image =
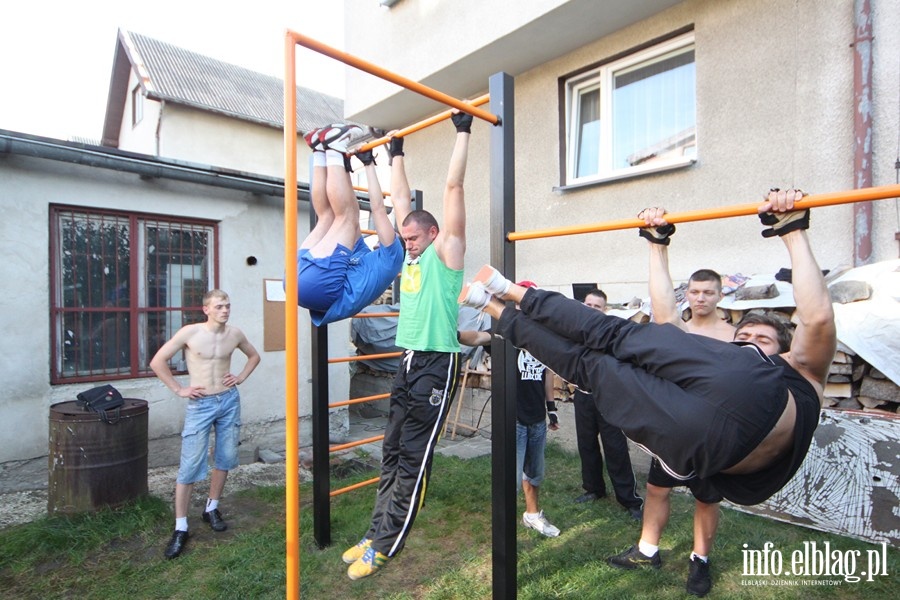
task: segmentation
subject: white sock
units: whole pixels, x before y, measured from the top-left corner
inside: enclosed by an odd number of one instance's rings
[[[326,162],[326,153],[322,151],[313,151],[313,167],[326,167],[327,163]]]
[[[179,518],[176,518],[176,522],[175,527],[176,531],[188,531],[188,521],[187,517],[183,517]]]
[[[659,549],[658,545],[650,544],[640,539],[638,546],[639,551],[644,555],[650,557],[655,556]]]
[[[343,168],[345,165],[344,158],[343,154],[334,150],[328,149],[325,153],[326,166],[339,166]]]
[[[702,562],[707,563],[708,561],[708,556],[703,556],[699,555],[692,551],[691,555],[690,556],[690,560],[693,560],[695,557],[702,561]]]
[[[541,512],[533,513],[525,512],[525,516],[530,520],[536,520],[541,514]]]
[[[214,499],[208,498],[206,508],[206,512],[210,512],[216,509],[218,505],[219,501],[218,499]]]

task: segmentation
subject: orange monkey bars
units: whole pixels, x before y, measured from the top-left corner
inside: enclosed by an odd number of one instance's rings
[[[375,484],[379,482],[380,477],[376,477],[371,479],[360,482],[346,487],[331,491],[330,493],[330,497],[334,497],[338,495],[352,491],[366,486]]]
[[[346,406],[363,403],[376,400],[389,398],[391,394],[389,393],[384,393],[380,394],[372,395],[328,404],[328,408],[337,408],[342,406]]]
[[[795,203],[797,209],[802,209],[900,197],[900,185],[887,185],[839,192],[810,195]],[[645,227],[644,221],[637,218],[631,218],[592,224],[508,233],[507,240],[514,241],[627,229]],[[703,209],[678,213],[666,214],[666,220],[671,223],[678,223],[718,219],[742,216],[755,215],[761,203],[749,203],[710,209]]]
[[[334,452],[359,446],[383,440],[384,435],[381,435],[368,438],[357,440],[343,444],[336,445],[328,447],[330,452]]]
[[[400,350],[396,352],[386,353],[366,355],[331,358],[326,361],[330,364],[345,362],[351,362],[371,359],[392,358],[401,356],[403,354]]]
[[[384,136],[375,140],[370,141],[362,145],[357,151],[362,152],[376,147],[381,144],[388,143],[392,137],[404,137],[410,134],[447,119],[452,116],[454,110],[448,110],[434,116],[399,130],[392,136]],[[490,95],[486,94],[468,102],[472,106],[479,106],[490,101]]]
[[[495,125],[499,124],[499,117],[489,112],[479,109],[471,104],[458,99],[387,70],[362,59],[327,45],[294,31],[288,30],[288,35],[298,44],[380,78],[388,81],[441,103],[458,109]]]

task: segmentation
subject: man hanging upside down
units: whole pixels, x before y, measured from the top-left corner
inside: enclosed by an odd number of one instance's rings
[[[368,181],[370,207],[380,247],[371,252],[361,235],[359,206],[350,178],[350,148],[363,132],[355,125],[336,124],[308,132],[304,139],[313,151],[313,174],[311,186],[311,201],[317,217],[317,223],[303,242],[298,253],[298,304],[309,310],[312,322],[318,326],[351,317],[378,298],[399,274],[403,259],[403,246],[388,216],[376,171],[372,150],[356,153],[356,157],[364,164]],[[392,138],[388,147],[391,158],[391,194],[398,226],[411,211],[410,191],[403,165],[403,138]]]
[[[794,211],[794,203],[804,195],[798,190],[771,190],[759,208],[761,221],[772,228],[763,231],[763,237],[780,236],[790,254],[798,324],[788,351],[778,354],[778,331],[773,324],[754,322],[738,326],[734,344],[688,333],[671,324],[641,324],[607,315],[553,292],[516,286],[487,265],[461,293],[460,302],[480,309],[498,320],[497,333],[519,348],[524,348],[566,380],[594,393],[599,409],[611,424],[621,428],[627,436],[657,458],[667,473],[676,479],[707,478],[724,497],[738,504],[755,505],[769,498],[791,479],[806,455],[818,422],[824,385],[837,344],[831,300],[805,231],[809,223],[809,211]],[[500,301],[509,299],[521,305],[519,310]],[[662,222],[652,233],[666,236]]]

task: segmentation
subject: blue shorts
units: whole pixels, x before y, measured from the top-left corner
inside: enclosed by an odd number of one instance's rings
[[[379,297],[390,285],[400,272],[405,251],[398,235],[392,244],[370,251],[361,238],[358,242],[344,272],[343,286],[337,297],[333,299],[331,305],[324,309],[310,309],[311,321],[317,326],[341,320],[355,315]]]
[[[239,463],[238,450],[241,422],[240,398],[237,386],[233,387],[219,394],[188,400],[182,434],[182,443],[180,463],[177,479],[178,484],[189,484],[206,479],[208,472],[209,436],[211,428],[215,428],[214,468],[224,471],[233,470]]]
[[[324,312],[328,310],[331,306],[343,293],[346,276],[352,257],[363,251],[368,252],[368,248],[360,237],[352,251],[339,243],[330,257],[314,258],[308,249],[301,250],[298,255],[298,305],[306,309]]]
[[[516,427],[517,490],[521,488],[522,478],[533,486],[538,487],[544,479],[545,467],[545,452],[547,428],[546,420],[530,425],[525,425],[517,420]]]

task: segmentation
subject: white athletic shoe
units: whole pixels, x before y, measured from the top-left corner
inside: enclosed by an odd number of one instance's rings
[[[549,522],[541,510],[535,518],[529,518],[528,513],[523,513],[523,524],[528,528],[534,529],[543,535],[549,537],[556,537],[560,535],[560,530]]]
[[[355,144],[361,138],[363,131],[360,127],[350,124],[334,124],[320,129],[320,135],[319,140],[323,148],[347,154],[349,148]]]
[[[486,290],[482,284],[478,282],[468,284],[464,285],[458,299],[458,303],[462,305],[471,307],[482,311],[490,302],[492,295]]]
[[[502,276],[496,269],[489,265],[484,265],[475,276],[474,281],[482,284],[487,291],[495,296],[504,296],[509,290],[511,285],[510,281]]]

